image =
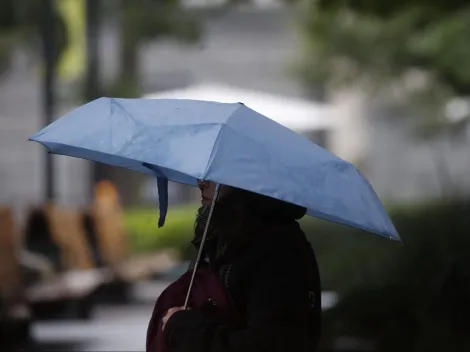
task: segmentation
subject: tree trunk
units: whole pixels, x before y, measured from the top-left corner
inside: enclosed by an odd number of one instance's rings
[[[123,1],[121,7],[121,31],[120,50],[120,75],[119,80],[122,89],[132,95],[134,91],[140,87],[139,56],[139,42],[138,33],[136,33],[134,20],[135,14],[134,4],[130,1]]]
[[[138,83],[139,74],[138,63],[139,65],[138,52],[138,43],[129,32],[130,30],[123,25],[123,33],[121,41],[121,49],[120,57],[121,73],[122,77],[130,80]]]

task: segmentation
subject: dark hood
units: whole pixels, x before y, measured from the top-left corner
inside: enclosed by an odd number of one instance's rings
[[[237,242],[241,243],[254,238],[259,233],[270,227],[279,227],[294,224],[299,220],[306,215],[306,208],[265,196],[239,189],[234,189],[234,191],[224,197],[217,202],[215,206],[209,229],[208,238],[218,237],[232,243]],[[199,209],[195,225],[195,237],[193,242],[196,246],[201,240],[209,213],[210,207],[206,206]]]
[[[243,202],[249,212],[253,215],[270,221],[271,222],[282,222],[299,220],[305,216],[307,211],[306,208],[279,200],[273,198],[242,190],[239,190]]]

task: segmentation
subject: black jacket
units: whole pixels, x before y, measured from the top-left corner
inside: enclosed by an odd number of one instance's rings
[[[172,351],[179,352],[312,352],[317,350],[321,329],[321,298],[320,281],[317,263],[312,249],[297,223],[294,222],[281,230],[269,231],[258,236],[255,241],[235,255],[219,260],[211,260],[211,265],[220,272],[229,294],[237,308],[245,319],[243,326],[227,326],[209,318],[200,311],[192,310],[176,312],[168,321],[164,333],[167,345]]]

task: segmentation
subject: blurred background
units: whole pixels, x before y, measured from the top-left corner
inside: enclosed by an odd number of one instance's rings
[[[198,190],[172,184],[167,225],[157,230],[157,197],[155,181],[131,172],[64,157],[46,155],[40,147],[26,141],[30,135],[78,105],[101,96],[138,97],[172,97],[244,103],[358,166],[384,201],[404,241],[403,245],[319,220],[305,219],[302,225],[317,254],[323,281],[324,334],[321,351],[378,352],[470,351],[470,175],[470,4],[463,0],[180,0],[0,0],[0,339],[3,351],[33,348],[38,351],[144,351],[146,330],[154,303],[160,292],[183,272],[194,253],[189,245],[198,201]]]

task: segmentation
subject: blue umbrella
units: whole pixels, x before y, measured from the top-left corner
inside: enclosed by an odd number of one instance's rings
[[[168,203],[168,180],[196,186],[198,178],[244,189],[308,208],[308,215],[365,230],[391,239],[400,240],[399,236],[374,190],[353,164],[344,161],[301,136],[240,103],[229,104],[204,101],[169,99],[132,99],[100,98],[78,108],[44,128],[30,139],[44,145],[51,153],[81,158],[133,170],[157,177],[158,183],[160,210],[159,227],[164,224]]]

